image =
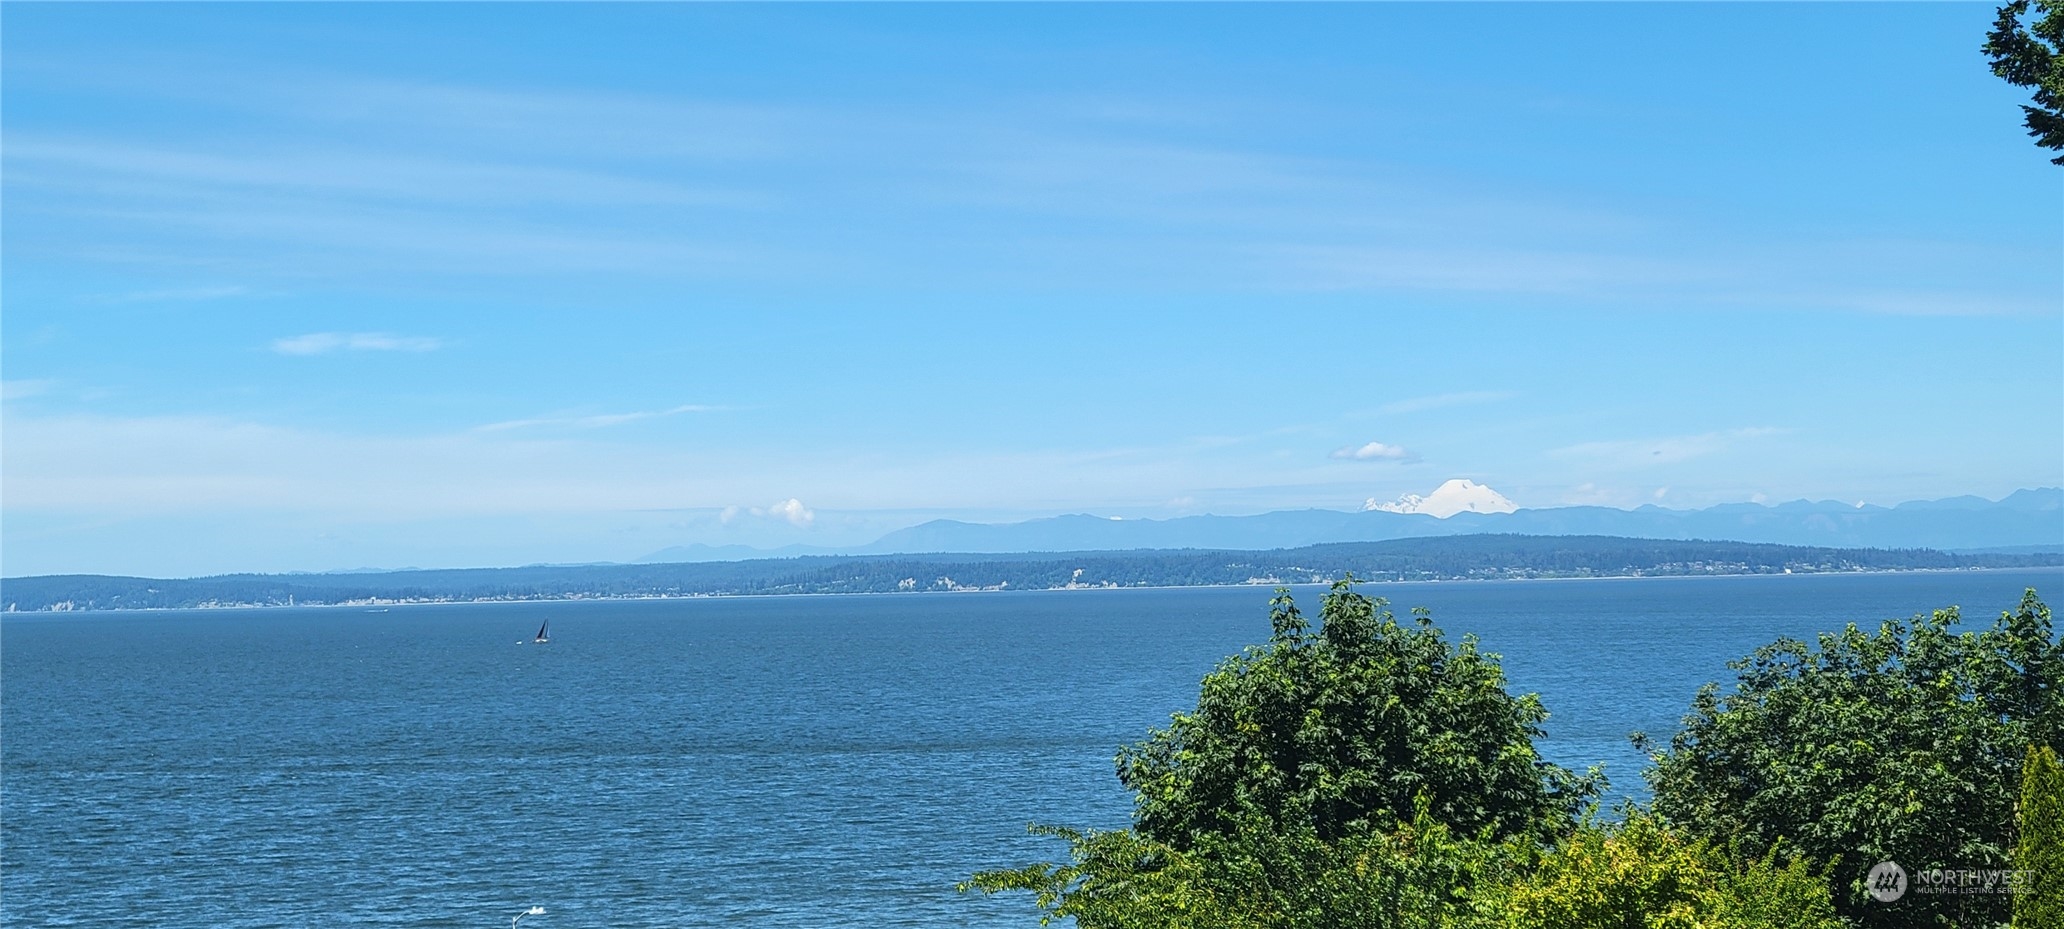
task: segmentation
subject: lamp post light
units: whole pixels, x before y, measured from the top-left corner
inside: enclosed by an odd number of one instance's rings
[[[526,910],[515,915],[512,919],[512,929],[516,929],[518,923],[524,916],[531,915],[542,915],[547,911],[541,906],[532,906]]]

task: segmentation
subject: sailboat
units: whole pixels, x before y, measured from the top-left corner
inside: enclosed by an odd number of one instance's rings
[[[535,644],[544,644],[549,642],[548,631],[549,620],[545,620],[541,624],[540,628],[532,641]]]

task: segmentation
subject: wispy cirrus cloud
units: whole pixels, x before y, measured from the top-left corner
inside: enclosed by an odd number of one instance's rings
[[[388,351],[418,353],[433,351],[443,346],[441,340],[432,337],[402,336],[376,332],[347,333],[333,332],[319,332],[277,339],[271,343],[271,350],[280,354],[292,356],[311,356],[343,351]]]
[[[1409,462],[1420,460],[1418,455],[1403,447],[1376,441],[1372,441],[1360,446],[1348,446],[1334,450],[1329,456],[1334,459]]]
[[[2057,316],[2064,307],[2054,296],[2038,297],[1999,292],[1897,291],[1860,289],[1821,295],[1789,296],[1783,297],[1801,304],[1868,313],[1903,316]]]
[[[0,400],[12,401],[47,393],[56,382],[50,379],[11,379],[0,381]]]
[[[1324,291],[1427,291],[1478,294],[1528,294],[1574,296],[1631,296],[1709,277],[1709,272],[1689,261],[1635,255],[1618,246],[1600,246],[1586,252],[1545,244],[1489,249],[1460,244],[1443,247],[1396,244],[1350,244],[1332,242],[1312,244],[1273,244],[1251,248],[1251,257],[1286,287]]]
[[[474,428],[478,432],[494,432],[537,427],[557,427],[581,429],[601,428],[644,420],[667,417],[690,413],[715,412],[727,409],[721,406],[698,404],[685,404],[661,410],[575,416],[541,417],[505,421],[487,424]]]
[[[760,102],[583,90],[509,89],[490,86],[364,78],[285,83],[275,88],[268,106],[301,112],[336,124],[375,124],[435,140],[473,142],[486,138],[510,144],[513,151],[604,150],[642,158],[729,162],[783,157],[809,147],[816,140],[815,122],[823,116],[795,106]],[[247,95],[249,79],[230,79],[222,86]]]
[[[179,303],[210,301],[255,295],[256,291],[248,287],[237,285],[177,287],[91,296],[82,298],[87,302],[107,305],[162,302]]]
[[[368,148],[356,136],[319,147],[278,147],[263,151],[213,150],[199,143],[175,148],[123,138],[31,136],[10,140],[6,154],[10,197],[41,212],[109,230],[109,234],[68,243],[73,252],[127,265],[191,264],[203,253],[211,265],[253,277],[402,271],[445,274],[537,274],[604,271],[676,274],[738,269],[745,247],[707,234],[703,211],[761,210],[774,202],[768,194],[736,178],[598,164],[574,159],[489,162],[459,151],[399,154]],[[214,299],[234,294],[169,292],[115,295],[106,303]],[[235,261],[222,261],[222,242],[241,242]]]
[[[765,203],[764,196],[748,191],[561,166],[498,163],[362,151],[347,153],[293,149],[248,153],[225,153],[138,145],[123,140],[32,136],[10,142],[8,158],[35,186],[108,192],[110,185],[119,192],[192,198],[233,192],[383,199],[410,203],[523,204],[542,202],[591,205],[612,204],[749,207]]]
[[[1407,414],[1460,406],[1476,405],[1501,401],[1518,396],[1514,391],[1464,391],[1409,398],[1385,404],[1378,408],[1378,412],[1385,414]]]

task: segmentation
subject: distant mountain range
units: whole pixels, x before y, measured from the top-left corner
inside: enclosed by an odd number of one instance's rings
[[[838,549],[795,546],[770,551],[739,546],[689,546],[668,548],[640,559],[641,563],[725,561],[783,556],[919,553],[996,553],[1162,549],[1213,549],[1255,551],[1324,544],[1487,533],[1552,536],[1585,535],[1684,540],[1699,539],[1831,547],[2064,552],[2064,488],[2022,489],[1996,502],[1973,496],[1903,503],[1892,507],[1803,500],[1771,506],[1751,503],[1726,504],[1698,510],[1674,510],[1651,505],[1632,510],[1578,506],[1493,512],[1459,511],[1443,517],[1427,512],[1300,510],[1231,517],[1204,515],[1161,520],[1069,515],[998,525],[939,519],[893,532],[868,545]],[[1478,484],[1465,489],[1481,499],[1504,499]]]

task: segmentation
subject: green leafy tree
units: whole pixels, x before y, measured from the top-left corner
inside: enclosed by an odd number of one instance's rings
[[[1817,647],[1785,638],[1732,665],[1739,672],[1735,692],[1724,696],[1711,684],[1699,692],[1683,727],[1650,771],[1657,812],[1693,839],[1725,844],[1753,857],[1785,846],[1816,862],[1834,860],[1837,910],[1860,926],[1888,928],[1997,924],[2008,919],[2005,895],[1909,893],[1890,904],[1869,899],[1862,881],[1873,864],[1890,859],[1908,868],[2006,868],[2021,757],[2027,745],[2057,743],[2064,660],[2047,609],[2032,591],[1987,630],[1963,631],[1955,608],[1906,621],[1887,621],[1874,634],[1855,627],[1820,636]]]
[[[1775,851],[1738,867],[1725,853],[1706,843],[1687,841],[1647,813],[1631,808],[1622,824],[1585,826],[1558,844],[1533,871],[1514,883],[1498,902],[1511,929],[1843,929],[1825,879],[1797,857],[1780,863]]]
[[[1536,698],[1509,696],[1496,656],[1480,652],[1471,637],[1452,647],[1422,612],[1410,625],[1398,623],[1383,601],[1356,594],[1349,579],[1333,586],[1314,631],[1285,590],[1272,603],[1270,641],[1224,661],[1203,680],[1198,706],[1118,755],[1119,779],[1137,795],[1133,830],[1097,833],[1045,830],[1069,841],[1070,862],[977,874],[963,889],[1030,891],[1044,918],[1071,917],[1084,929],[1204,927],[1287,929],[1454,929],[1500,925],[1472,892],[1507,883],[1538,842],[1568,832],[1594,781],[1542,761],[1532,744],[1546,715]]]
[[[2055,0],[2035,0],[2034,8],[2039,18],[2024,26],[2021,19],[2030,11],[2030,0],[2016,0],[1998,9],[1998,17],[1983,49],[1991,60],[1993,73],[2014,85],[2033,89],[2033,106],[2024,105],[2025,123],[2039,146],[2053,150],[2064,150],[2064,53],[2064,6]],[[2055,164],[2064,165],[2064,154],[2052,159]]]
[[[1458,929],[1505,929],[1496,910],[1475,898],[1476,888],[1501,886],[1514,878],[1525,847],[1519,842],[1496,843],[1459,836],[1427,815],[1423,806],[1413,820],[1376,832],[1326,842],[1307,828],[1279,834],[1259,824],[1206,838],[1193,851],[1178,850],[1128,830],[1087,833],[1041,827],[1037,830],[1069,840],[1071,862],[981,873],[960,886],[964,890],[1033,892],[1043,923],[1070,917],[1083,929]]]
[[[1082,929],[1184,929],[1207,926],[1228,929],[1259,929],[1266,924],[1249,914],[1250,906],[1207,879],[1201,859],[1125,830],[1087,832],[1055,827],[1034,827],[1034,832],[1059,837],[1069,842],[1071,861],[1065,865],[1037,864],[1017,869],[980,872],[959,887],[963,891],[1030,891],[1044,926],[1056,918],[1073,919]]]
[[[2026,882],[2013,897],[2012,908],[2014,929],[2041,929],[2064,926],[2064,769],[2052,747],[2031,745],[2024,765],[2021,799],[2017,820],[2018,832],[2013,867],[2024,873]]]
[[[1136,793],[1135,828],[1144,835],[1179,849],[1191,848],[1204,836],[1231,834],[1250,821],[1286,834],[1307,827],[1322,841],[1381,829],[1412,818],[1416,801],[1423,797],[1433,820],[1468,835],[1487,828],[1494,838],[1565,830],[1595,784],[1541,759],[1533,744],[1547,713],[1534,695],[1511,696],[1496,656],[1480,652],[1472,636],[1452,647],[1422,610],[1411,624],[1400,624],[1382,601],[1352,591],[1352,579],[1335,584],[1323,602],[1320,629],[1313,631],[1285,590],[1272,602],[1270,642],[1227,659],[1203,679],[1198,706],[1118,755],[1119,780]]]

